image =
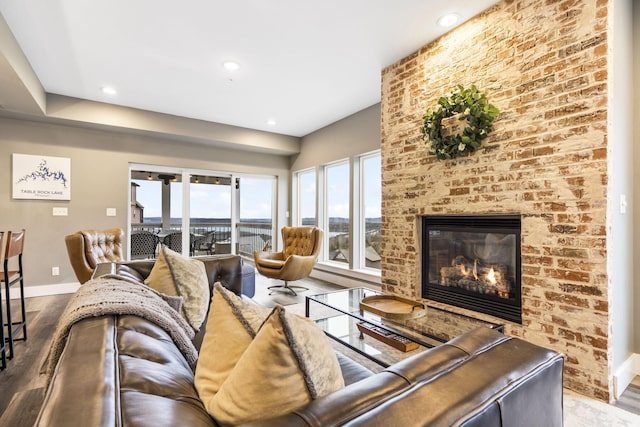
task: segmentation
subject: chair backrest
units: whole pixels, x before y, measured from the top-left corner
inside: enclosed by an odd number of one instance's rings
[[[173,232],[166,235],[163,239],[163,243],[172,250],[178,253],[182,253],[182,232]],[[193,233],[190,233],[189,238],[190,238],[189,243],[189,253],[191,254],[193,251],[193,247],[195,236]]]
[[[119,229],[95,230],[87,230],[81,231],[85,244],[85,254],[90,266],[95,268],[99,263],[108,262],[120,261],[124,259],[122,249],[122,243],[124,239],[124,235],[123,230]]]
[[[216,234],[215,231],[211,231],[206,233],[204,239],[203,243],[207,244],[212,243],[216,242],[215,241]]]
[[[90,279],[92,273],[96,266],[101,263],[120,261],[124,260],[122,247],[124,239],[124,233],[122,229],[118,228],[113,229],[99,230],[84,230],[65,236],[65,241],[70,262],[79,281],[83,283]]]
[[[159,240],[158,236],[148,231],[138,231],[131,234],[131,256],[144,256],[155,257],[156,250]]]
[[[308,256],[313,255],[317,256],[318,255],[321,243],[321,230],[316,227],[282,227],[282,234],[284,246],[283,251],[284,258],[286,258],[292,255]]]
[[[14,232],[10,231],[6,232],[0,232],[0,260],[2,263],[5,276],[1,279],[4,281],[7,279],[6,274],[12,274],[16,272],[9,272],[9,263],[12,258],[18,257],[17,266],[12,264],[11,268],[21,272],[22,266],[22,257],[24,246],[25,231],[24,229],[18,232]]]
[[[7,237],[6,248],[5,252],[4,259],[7,260],[16,256],[20,256],[23,252],[24,244],[25,231],[24,229],[18,232],[7,232]],[[2,240],[0,237],[0,241]]]
[[[163,243],[172,250],[178,253],[182,253],[182,232],[173,232],[166,235],[163,239]]]

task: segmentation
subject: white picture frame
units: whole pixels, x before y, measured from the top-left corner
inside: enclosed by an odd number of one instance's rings
[[[71,200],[71,158],[32,155],[13,153],[13,199],[61,200]]]

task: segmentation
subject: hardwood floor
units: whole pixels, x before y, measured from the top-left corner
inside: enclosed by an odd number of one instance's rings
[[[0,426],[24,427],[33,426],[43,400],[44,380],[39,374],[39,368],[48,350],[50,341],[59,317],[72,295],[68,294],[27,299],[28,340],[16,342],[14,359],[9,361],[7,369],[0,371]],[[614,405],[636,414],[640,414],[640,376],[636,378]],[[299,309],[306,293],[336,289],[330,285],[307,279],[303,285],[311,287],[310,291],[304,292],[297,297],[276,293],[273,297],[279,304],[294,305]],[[256,283],[257,293],[256,298],[263,303],[269,298],[265,290],[267,285],[273,284],[266,279],[257,277]]]
[[[620,397],[613,405],[633,413],[640,415],[640,376],[636,376],[632,382],[623,393]]]
[[[44,378],[39,375],[40,366],[45,356],[59,317],[71,297],[71,294],[32,298],[26,299],[28,341],[15,341],[15,357],[7,362],[7,368],[0,372],[0,426],[10,426],[23,427],[32,426],[42,405],[44,389]],[[18,300],[12,300],[12,311],[17,313],[18,305]]]

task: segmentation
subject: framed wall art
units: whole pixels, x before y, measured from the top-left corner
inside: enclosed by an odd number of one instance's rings
[[[13,153],[13,199],[65,200],[70,200],[71,192],[71,159],[67,158],[21,154]]]

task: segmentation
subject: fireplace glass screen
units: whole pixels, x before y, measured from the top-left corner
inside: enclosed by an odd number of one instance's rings
[[[423,292],[424,297],[482,312],[517,322],[521,321],[520,264],[520,216],[425,216],[423,224]]]

